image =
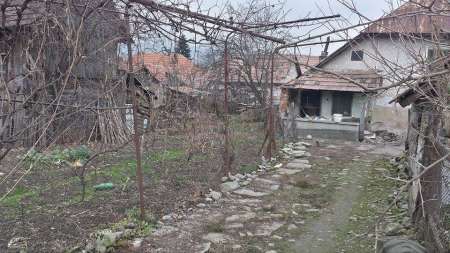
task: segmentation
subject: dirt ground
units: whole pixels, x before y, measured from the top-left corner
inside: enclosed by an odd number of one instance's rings
[[[241,185],[240,189],[263,195],[255,197],[225,192],[218,201],[204,200],[210,189],[220,192],[222,155],[222,129],[218,121],[205,118],[185,124],[180,128],[155,133],[145,137],[143,148],[143,161],[147,222],[137,223],[137,197],[135,183],[135,160],[132,146],[127,146],[117,152],[99,156],[90,166],[86,175],[87,184],[85,201],[81,201],[81,185],[79,179],[69,167],[35,167],[27,174],[27,167],[21,164],[14,170],[15,165],[24,154],[24,150],[14,150],[1,165],[0,172],[7,174],[14,169],[12,176],[0,185],[0,192],[2,196],[17,179],[26,174],[23,180],[7,198],[0,202],[0,231],[9,231],[0,235],[0,252],[16,252],[6,248],[12,238],[19,238],[29,252],[66,252],[76,246],[83,246],[95,230],[124,228],[130,224],[138,224],[132,237],[144,238],[142,248],[137,252],[165,252],[169,253],[186,252],[228,252],[300,252],[304,253],[339,252],[361,253],[373,251],[377,228],[371,227],[376,218],[392,199],[392,194],[398,186],[397,181],[386,179],[396,177],[398,172],[387,162],[391,157],[400,154],[402,146],[384,145],[369,145],[350,142],[314,139],[309,141],[313,145],[307,149],[311,156],[306,158],[311,167],[288,175],[283,173],[283,169],[292,159],[281,152],[272,165],[283,165],[281,169],[260,170],[261,158],[257,156],[265,135],[263,123],[244,122],[238,118],[232,118],[233,174],[252,175],[245,186]],[[113,183],[114,189],[97,192],[93,187],[102,183]],[[398,207],[387,215],[397,218],[404,210]],[[119,247],[116,252],[130,252],[129,247]],[[92,150],[99,150],[99,146],[88,146]]]
[[[81,202],[81,185],[79,179],[69,167],[43,167],[34,168],[27,174],[28,167],[17,162],[24,154],[24,150],[13,150],[0,166],[0,172],[5,174],[14,171],[8,179],[0,185],[0,193],[2,197],[21,175],[26,175],[11,194],[0,203],[0,252],[7,252],[7,244],[13,238],[21,238],[29,252],[62,252],[74,246],[83,244],[92,232],[100,229],[114,227],[125,222],[133,221],[137,216],[137,198],[134,175],[135,160],[132,146],[126,146],[118,152],[102,155],[92,163],[86,175],[87,184],[85,201]],[[218,120],[207,117],[188,123],[184,127],[163,132],[157,132],[145,137],[143,154],[146,210],[149,217],[149,223],[139,230],[138,236],[144,236],[153,230],[154,222],[166,213],[186,211],[200,200],[208,189],[219,185],[222,156],[222,130]],[[231,126],[234,151],[235,172],[242,171],[250,172],[256,169],[257,154],[262,141],[264,128],[262,123],[251,123],[233,119]],[[93,187],[98,184],[112,182],[115,188],[105,191],[95,191]],[[92,150],[98,150],[99,146],[88,146]],[[55,149],[66,147],[51,147]]]
[[[391,181],[387,177],[396,177],[398,171],[390,165],[389,160],[392,156],[401,153],[401,146],[382,145],[378,146],[347,142],[320,140],[318,146],[310,147],[309,152],[313,155],[307,159],[312,166],[287,176],[284,168],[258,172],[249,185],[240,187],[265,195],[252,196],[242,195],[237,191],[224,194],[223,198],[213,203],[207,202],[190,211],[181,219],[164,222],[145,242],[144,252],[181,252],[272,252],[298,252],[307,253],[350,252],[359,253],[374,252],[376,237],[383,236],[383,232],[375,233],[390,222],[389,218],[384,220],[377,228],[373,226],[379,215],[392,200],[392,194],[399,186],[395,180]],[[400,218],[404,209],[397,207],[389,212],[389,216]],[[280,158],[285,168],[292,158]]]

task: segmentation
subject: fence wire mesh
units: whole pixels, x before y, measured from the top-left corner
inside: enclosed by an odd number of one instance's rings
[[[441,197],[441,222],[439,230],[440,239],[443,245],[446,245],[450,250],[450,162],[445,161],[442,168]]]

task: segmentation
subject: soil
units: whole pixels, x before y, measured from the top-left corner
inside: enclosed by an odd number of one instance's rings
[[[77,245],[83,245],[92,233],[100,229],[109,228],[122,221],[131,214],[135,214],[138,201],[135,184],[135,160],[132,146],[127,146],[118,152],[99,156],[89,167],[87,174],[87,189],[85,201],[81,202],[81,187],[79,179],[71,169],[66,167],[45,166],[32,169],[5,200],[0,202],[0,231],[8,231],[8,233],[0,233],[0,252],[7,252],[7,244],[13,238],[24,238],[29,252],[62,252]],[[173,212],[182,212],[187,210],[203,198],[205,192],[219,184],[221,176],[222,146],[222,128],[218,120],[208,115],[203,118],[199,117],[196,121],[187,123],[184,127],[163,132],[158,131],[146,136],[143,150],[145,190],[145,208],[150,220],[158,220],[162,215]],[[264,128],[262,123],[242,122],[238,119],[232,119],[232,139],[234,150],[234,173],[243,170],[252,170],[256,167],[259,149],[262,143]],[[14,171],[8,179],[0,185],[0,197],[29,169],[25,165],[18,162],[25,152],[22,148],[11,152],[1,165],[0,172],[7,174]],[[101,191],[94,191],[94,185],[111,181],[114,185],[113,190]],[[91,150],[104,150],[105,147],[90,145]],[[66,147],[56,146],[45,152]]]
[[[147,238],[144,247],[144,252],[224,252],[309,252],[313,253],[338,252],[352,252],[357,253],[374,252],[375,241],[378,234],[374,225],[379,214],[392,200],[390,196],[398,187],[397,182],[388,180],[383,176],[398,173],[389,164],[388,159],[394,154],[400,154],[401,146],[378,146],[347,142],[319,140],[319,146],[313,146],[308,150],[312,155],[309,160],[313,167],[288,176],[283,174],[281,169],[258,173],[259,180],[254,179],[251,184],[242,188],[267,193],[267,196],[245,197],[235,193],[225,193],[223,199],[212,203],[207,202],[186,213],[181,219],[164,222],[155,233]],[[278,190],[269,190],[261,184],[271,182],[280,186]],[[292,159],[282,160],[285,166]],[[386,154],[383,150],[391,150],[390,155]],[[310,178],[310,183],[305,183],[306,178]],[[400,210],[393,210],[394,214]]]
[[[264,127],[262,123],[244,122],[236,118],[232,118],[233,173],[249,174],[256,173],[258,177],[239,189],[263,194],[257,197],[242,196],[236,193],[224,193],[219,201],[205,201],[205,195],[211,189],[219,191],[221,182],[223,139],[221,125],[208,117],[186,124],[181,128],[155,132],[145,137],[143,148],[143,167],[145,183],[145,206],[149,222],[137,236],[145,239],[140,252],[165,252],[169,253],[186,252],[221,252],[300,252],[305,253],[338,252],[355,253],[374,252],[376,228],[372,226],[379,214],[392,200],[391,194],[398,188],[398,182],[386,180],[386,175],[396,177],[396,171],[388,164],[388,159],[401,153],[402,147],[388,144],[368,145],[359,143],[317,139],[309,141],[314,145],[307,150],[313,155],[307,159],[312,167],[290,175],[281,172],[291,160],[281,154],[273,164],[283,163],[283,168],[257,172],[261,162],[258,153],[264,138]],[[78,178],[71,169],[66,167],[44,166],[32,169],[24,178],[8,198],[0,202],[0,231],[9,231],[0,235],[0,252],[8,252],[7,245],[12,238],[24,238],[28,252],[63,252],[78,245],[83,246],[93,232],[107,228],[116,228],[130,221],[130,217],[137,216],[137,193],[134,175],[135,160],[132,146],[127,146],[118,152],[101,155],[90,166],[87,175],[86,201],[81,201],[81,186]],[[4,194],[27,170],[26,166],[17,162],[26,151],[18,149],[12,152],[1,164],[0,172],[7,173],[14,171],[8,179],[0,185],[0,194]],[[115,184],[113,190],[95,191],[93,186],[108,182]],[[163,216],[177,214],[175,218],[161,221]],[[94,152],[106,148],[92,145],[90,149]],[[130,252],[130,248],[118,248],[116,252]],[[402,210],[393,210],[391,215],[396,216]]]

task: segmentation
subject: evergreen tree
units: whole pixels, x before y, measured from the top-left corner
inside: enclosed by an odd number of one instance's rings
[[[175,53],[177,53],[181,54],[187,58],[190,59],[191,57],[191,51],[189,47],[188,42],[184,34],[182,34],[178,41],[177,45],[175,49]]]

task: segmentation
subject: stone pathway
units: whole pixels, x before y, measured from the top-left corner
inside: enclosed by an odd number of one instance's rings
[[[258,171],[246,175],[237,174],[222,178],[221,192],[211,191],[205,196],[205,201],[185,214],[169,214],[163,217],[158,229],[144,243],[143,252],[162,252],[166,253],[189,252],[197,253],[216,252],[260,252],[264,253],[297,252],[332,252],[333,230],[347,220],[352,208],[352,202],[358,195],[358,180],[364,180],[364,170],[354,170],[344,169],[333,174],[318,175],[312,160],[311,149],[317,148],[306,142],[299,142],[286,145],[281,151],[285,163],[263,163]],[[329,193],[331,187],[336,187],[332,198],[334,202],[330,205],[326,204],[328,200],[320,200]],[[328,177],[336,177],[335,182],[341,182],[337,186],[332,186],[326,181]],[[342,153],[341,147],[331,146],[323,148]],[[316,220],[315,222],[306,225],[304,220]],[[350,175],[351,181],[339,180]],[[325,161],[329,161],[330,157],[319,157]],[[299,250],[292,251],[292,247]]]

